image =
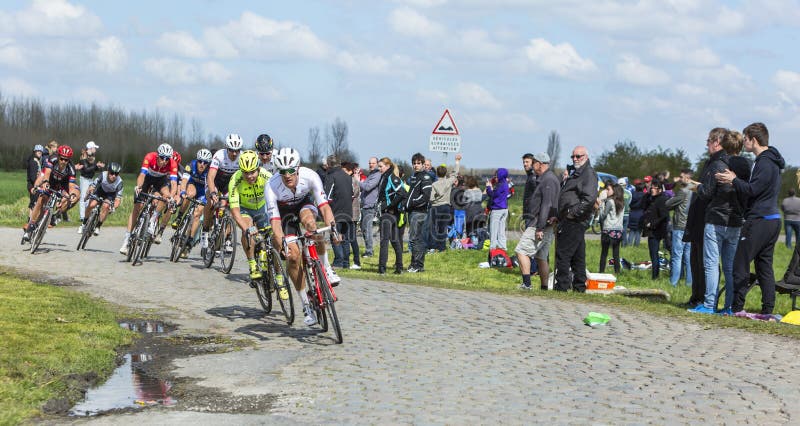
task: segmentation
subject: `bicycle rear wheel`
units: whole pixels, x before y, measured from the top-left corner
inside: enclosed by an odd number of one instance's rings
[[[181,253],[184,247],[184,243],[188,237],[186,235],[189,222],[187,220],[188,213],[182,219],[177,229],[174,233],[171,239],[172,249],[171,248],[170,262],[178,262]]]
[[[51,210],[47,209],[43,213],[32,236],[31,241],[31,246],[30,253],[33,254],[38,248],[42,240],[50,221],[50,218],[52,214]]]
[[[136,230],[136,234],[135,234],[130,237],[135,239],[135,243],[133,249],[132,261],[131,262],[134,266],[140,261],[146,248],[147,240],[147,233],[148,221],[149,215],[142,215],[142,216]]]
[[[323,271],[319,263],[315,263],[315,274],[321,278],[319,282],[324,306],[322,307],[325,312],[322,316],[327,316],[335,334],[335,339],[338,344],[343,343],[343,337],[338,317],[335,309],[334,300],[327,278]]]
[[[271,313],[272,307],[272,301],[269,281],[269,277],[265,276],[256,281],[256,291],[259,302],[263,309],[266,315],[267,314]]]
[[[278,251],[272,247],[269,254],[270,262],[270,274],[272,279],[272,283],[276,297],[289,326],[293,323],[295,315],[293,300],[292,289],[289,283],[290,281],[286,273]],[[281,293],[284,289],[288,296],[287,299],[281,299]]]
[[[226,274],[230,273],[234,263],[237,247],[237,227],[232,217],[227,216],[223,218],[220,234],[222,242],[220,248],[220,257],[222,268],[222,272]],[[229,247],[230,252],[227,251]]]

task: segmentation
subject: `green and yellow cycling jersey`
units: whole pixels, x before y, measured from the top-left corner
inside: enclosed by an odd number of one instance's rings
[[[271,176],[271,174],[263,168],[259,168],[259,173],[255,183],[251,184],[245,179],[244,174],[241,170],[236,171],[232,176],[229,182],[229,189],[228,193],[229,199],[229,204],[231,208],[239,207],[254,210],[263,208],[266,202],[264,193],[267,183]]]

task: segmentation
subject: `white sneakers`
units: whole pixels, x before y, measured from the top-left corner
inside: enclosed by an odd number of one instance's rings
[[[349,267],[350,270],[360,270],[362,269],[360,265],[354,264]]]
[[[311,308],[309,304],[304,304],[303,309],[305,313],[304,323],[308,326],[312,326],[316,324],[317,322],[316,316]]]
[[[128,254],[128,249],[129,237],[125,237],[123,241],[123,243],[119,251],[121,254],[126,255]]]
[[[78,227],[77,232],[77,234],[81,234],[83,233],[84,225],[82,224]]]
[[[233,247],[230,240],[226,240],[225,242],[224,249],[225,253],[232,253],[233,251]]]
[[[201,248],[203,249],[207,249],[208,247],[208,234],[207,232],[203,232],[202,231],[200,241],[201,239]]]
[[[337,286],[341,281],[341,279],[332,268],[327,268],[327,276],[328,280],[332,286]]]
[[[99,227],[95,227],[93,231],[94,236],[98,236],[100,232],[100,228]]]

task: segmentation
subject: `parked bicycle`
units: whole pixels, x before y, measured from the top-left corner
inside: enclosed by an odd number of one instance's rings
[[[328,331],[329,324],[333,327],[336,342],[341,344],[343,340],[340,324],[334,304],[337,298],[332,286],[328,279],[324,265],[318,256],[314,239],[315,235],[331,231],[335,234],[335,229],[328,226],[306,234],[302,236],[289,236],[284,238],[284,253],[288,244],[298,242],[301,248],[302,266],[306,280],[306,289],[310,305],[317,317],[318,323],[323,331]]]
[[[171,238],[171,242],[172,246],[170,260],[177,263],[179,259],[184,251],[188,251],[195,236],[191,234],[191,230],[194,219],[195,210],[200,206],[201,209],[206,203],[193,198],[188,200],[190,204],[177,226],[176,230]]]
[[[100,213],[104,203],[109,205],[111,211],[113,211],[113,204],[111,201],[102,199],[93,194],[88,196],[88,201],[93,200],[97,202],[96,206],[92,210],[83,228],[82,234],[77,246],[77,250],[85,249],[86,244],[91,236],[93,236],[99,222]]]
[[[30,252],[31,254],[35,253],[39,246],[54,214],[58,213],[58,207],[61,202],[63,195],[58,191],[54,191],[50,189],[38,190],[40,196],[49,195],[48,201],[43,207],[41,215],[39,219],[34,225],[34,230],[29,230],[31,243]]]
[[[259,301],[266,314],[270,313],[273,305],[272,298],[273,291],[289,326],[293,323],[295,315],[292,292],[289,284],[290,280],[286,272],[279,251],[272,246],[272,236],[271,227],[259,229],[259,233],[254,238],[256,266],[262,271],[262,277],[252,282],[251,286],[255,287]]]
[[[231,271],[235,259],[237,242],[237,226],[234,221],[227,206],[222,207],[222,201],[227,199],[226,195],[216,204],[213,212],[214,216],[214,221],[213,226],[208,235],[208,247],[201,250],[201,254],[203,258],[205,267],[208,268],[212,265],[216,256],[219,255],[223,273],[227,274]]]
[[[167,199],[152,193],[144,193],[145,200],[144,206],[139,214],[135,225],[128,241],[128,248],[127,261],[134,265],[149,254],[149,251],[158,227],[157,225],[160,214],[156,208],[156,202],[167,202]]]

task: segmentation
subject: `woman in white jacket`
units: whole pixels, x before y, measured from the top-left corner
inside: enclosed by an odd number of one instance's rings
[[[605,269],[609,247],[611,247],[614,261],[614,269],[617,274],[620,272],[620,257],[619,252],[624,228],[623,224],[624,214],[624,191],[620,185],[609,182],[601,193],[596,203],[600,212],[599,216],[602,229],[601,240],[601,254],[600,259],[599,272],[603,273]]]

